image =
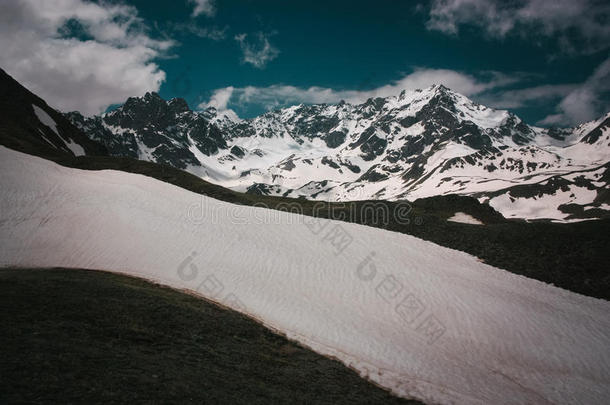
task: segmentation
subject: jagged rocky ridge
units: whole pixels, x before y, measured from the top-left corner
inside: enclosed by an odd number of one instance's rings
[[[300,105],[269,112],[253,119],[233,121],[212,108],[197,112],[191,110],[183,99],[163,100],[157,93],[147,93],[143,98],[129,98],[124,105],[102,116],[84,117],[75,111],[66,116],[94,140],[103,143],[113,155],[134,157],[175,166],[227,187],[247,192],[338,201],[370,199],[414,199],[443,194],[472,195],[487,203],[508,217],[532,219],[572,220],[608,216],[610,209],[610,114],[576,128],[546,129],[529,126],[511,112],[488,108],[442,86],[432,86],[424,90],[404,91],[397,96],[371,99],[357,106],[343,102],[335,105]]]

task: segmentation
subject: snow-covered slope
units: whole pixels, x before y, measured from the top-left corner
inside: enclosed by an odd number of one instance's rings
[[[573,129],[544,129],[529,126],[512,113],[482,106],[442,86],[432,86],[427,89],[403,92],[397,96],[372,99],[358,106],[342,102],[336,105],[300,105],[266,113],[251,120],[233,121],[211,109],[201,112],[190,111],[184,100],[174,99],[167,102],[152,92],[141,98],[131,98],[120,108],[101,117],[85,118],[76,112],[67,116],[94,139],[104,143],[116,155],[124,155],[175,165],[216,183],[241,191],[335,201],[373,199],[414,199],[445,194],[477,195],[483,202],[514,185],[538,184],[556,176],[593,169],[610,162],[610,115]],[[571,188],[566,198],[556,196],[556,191],[541,191],[525,196],[517,204],[505,191],[503,203],[496,205],[506,217],[564,220],[608,215],[608,182],[588,178],[585,184]],[[521,204],[539,205],[557,202],[547,216],[541,211],[531,217]],[[579,205],[566,208],[561,205]]]
[[[253,317],[324,354],[334,356],[398,395],[415,397],[430,403],[483,404],[605,403],[610,394],[610,302],[583,296],[489,266],[472,256],[405,235],[359,225],[308,218],[292,214],[220,202],[144,176],[114,171],[81,171],[0,147],[0,266],[58,266],[114,270],[152,279],[174,287],[189,289]]]

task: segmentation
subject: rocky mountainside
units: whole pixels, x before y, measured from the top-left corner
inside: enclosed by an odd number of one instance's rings
[[[568,220],[603,217],[610,215],[610,114],[576,128],[546,129],[529,126],[511,112],[488,108],[442,86],[432,86],[424,90],[404,91],[393,97],[370,99],[358,106],[342,102],[335,105],[299,105],[270,112],[249,120],[232,121],[212,108],[198,112],[192,111],[183,99],[164,100],[156,93],[147,93],[143,98],[129,98],[124,105],[109,113],[95,117],[85,117],[75,112],[66,114],[68,118],[93,139],[104,144],[113,155],[126,156],[168,164],[186,170],[213,182],[238,190],[264,194],[338,201],[373,199],[416,199],[436,195],[453,194],[472,195],[492,206],[509,218]]]
[[[107,151],[102,144],[92,141],[77,128],[61,113],[51,107],[43,100],[29,91],[10,76],[4,70],[0,69],[0,113],[2,118],[0,122],[0,144],[16,150],[41,156],[50,157],[87,155],[107,155]]]

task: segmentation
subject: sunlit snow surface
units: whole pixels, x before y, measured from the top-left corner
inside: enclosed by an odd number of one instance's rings
[[[0,147],[0,266],[60,266],[111,270],[148,278],[176,288],[186,288],[252,316],[321,353],[334,356],[396,394],[415,397],[430,403],[487,404],[579,403],[602,404],[610,397],[610,303],[576,294],[488,266],[472,256],[406,235],[353,224],[309,219],[296,215],[220,202],[147,177],[114,171],[79,171]]]

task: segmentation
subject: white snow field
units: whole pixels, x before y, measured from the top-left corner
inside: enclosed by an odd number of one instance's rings
[[[579,295],[484,264],[472,256],[406,235],[348,223],[307,219],[302,216],[217,201],[144,176],[112,171],[85,171],[72,169],[0,147],[0,266],[57,266],[109,270],[146,278],[177,288],[189,289],[250,316],[323,354],[335,357],[396,394],[432,403],[457,404],[536,404],[559,403],[602,404],[610,397],[610,302]]]

